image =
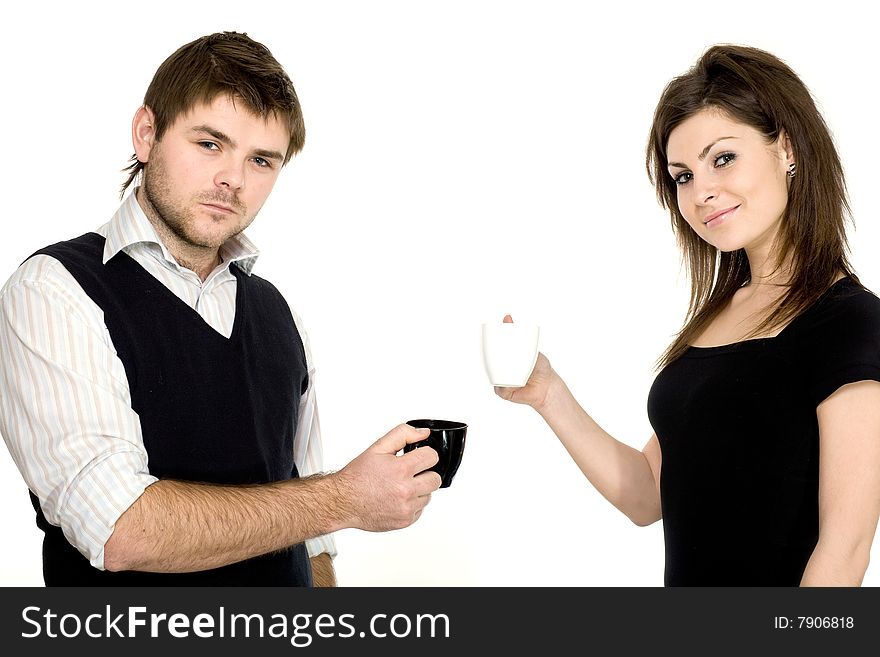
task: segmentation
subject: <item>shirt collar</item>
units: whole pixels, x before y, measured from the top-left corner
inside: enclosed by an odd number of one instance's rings
[[[158,247],[166,260],[176,266],[177,262],[164,245],[137,200],[135,188],[125,199],[109,222],[103,256],[103,264],[121,251],[127,251],[139,245]],[[226,241],[220,248],[220,254],[225,267],[234,262],[245,274],[250,275],[260,251],[243,232]]]

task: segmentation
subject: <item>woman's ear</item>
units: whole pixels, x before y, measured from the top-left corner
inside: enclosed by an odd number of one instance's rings
[[[792,146],[791,141],[785,129],[781,129],[777,140],[777,144],[779,151],[780,158],[787,173],[790,175],[797,165],[794,152]]]

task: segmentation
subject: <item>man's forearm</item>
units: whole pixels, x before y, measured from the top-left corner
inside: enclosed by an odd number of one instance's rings
[[[118,520],[113,533],[105,545],[104,564],[107,571],[136,570],[154,572],[188,572],[215,568],[288,547],[313,537],[335,531],[345,526],[349,511],[346,500],[337,487],[332,474],[269,484],[252,486],[223,486],[161,480],[148,487],[143,494]]]

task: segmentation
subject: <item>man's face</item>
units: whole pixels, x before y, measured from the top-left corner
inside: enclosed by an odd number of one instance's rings
[[[241,232],[252,222],[271,191],[280,171],[289,141],[289,134],[284,124],[273,115],[264,118],[254,114],[226,95],[217,97],[210,105],[200,104],[175,120],[159,141],[149,146],[143,181],[143,196],[148,214],[153,221],[160,220],[185,246],[215,250],[231,237]]]

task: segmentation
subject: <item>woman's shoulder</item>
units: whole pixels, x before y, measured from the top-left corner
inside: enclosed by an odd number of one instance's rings
[[[880,380],[880,299],[870,290],[852,278],[844,278],[833,284],[817,302],[795,320],[790,326],[792,330],[783,344],[799,370],[803,384],[811,399],[817,406],[842,385],[863,380]]]
[[[867,317],[871,317],[875,319],[880,319],[880,299],[874,292],[851,277],[843,277],[832,285],[820,299],[821,303],[817,304],[819,312],[832,313],[850,313],[863,314]]]
[[[862,335],[880,338],[880,297],[852,277],[844,277],[835,282],[822,296],[795,321],[798,333],[809,333],[816,336],[839,337]]]

